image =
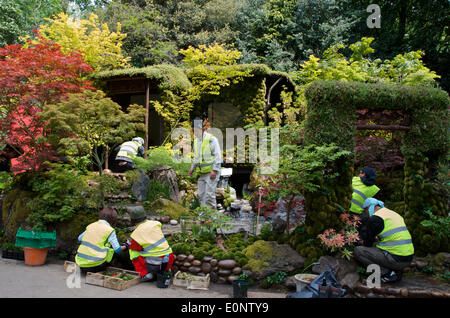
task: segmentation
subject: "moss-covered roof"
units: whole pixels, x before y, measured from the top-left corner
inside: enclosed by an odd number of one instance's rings
[[[144,77],[158,82],[161,89],[178,90],[187,90],[193,86],[182,69],[172,65],[162,64],[160,65],[156,65],[139,68],[134,67],[100,72],[93,75],[96,79],[106,80],[115,78],[130,77]]]
[[[156,65],[139,68],[134,67],[100,72],[93,74],[94,78],[102,80],[125,77],[145,77],[160,82],[160,89],[179,90],[187,90],[192,87],[192,85],[188,78],[184,69],[173,65],[162,64],[160,65]],[[288,73],[271,70],[266,64],[240,64],[237,66],[243,70],[251,70],[253,75],[282,77],[295,88],[295,85]]]

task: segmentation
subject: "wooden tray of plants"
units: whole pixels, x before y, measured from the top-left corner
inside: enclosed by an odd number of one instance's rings
[[[86,272],[86,283],[90,284],[104,287],[117,290],[123,290],[135,285],[140,282],[140,273],[136,272],[113,267],[106,267],[108,268],[104,271],[96,273]]]
[[[173,285],[175,286],[184,287],[187,289],[209,290],[210,279],[210,275],[208,273],[205,277],[201,276],[197,276],[184,272],[178,271],[175,275],[173,281]]]

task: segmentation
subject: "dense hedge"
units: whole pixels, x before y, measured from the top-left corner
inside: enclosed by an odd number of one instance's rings
[[[357,114],[356,110],[362,109],[377,110],[403,110],[411,116],[410,130],[405,133],[401,149],[405,160],[405,184],[404,191],[405,211],[396,211],[404,215],[406,223],[412,234],[417,254],[449,250],[448,238],[439,239],[428,229],[423,227],[420,222],[425,219],[424,208],[431,208],[435,215],[446,217],[448,209],[448,188],[435,182],[436,171],[435,167],[437,162],[446,158],[449,146],[448,114],[449,96],[445,91],[427,86],[412,86],[389,84],[371,84],[351,82],[319,81],[309,86],[306,91],[307,105],[307,117],[305,125],[305,143],[318,145],[334,143],[346,150],[354,152]],[[309,235],[318,236],[329,224],[334,224],[340,211],[348,210],[351,197],[351,181],[353,174],[353,157],[348,157],[348,162],[335,168],[340,175],[327,184],[323,184],[321,193],[306,195],[308,211],[307,228]]]

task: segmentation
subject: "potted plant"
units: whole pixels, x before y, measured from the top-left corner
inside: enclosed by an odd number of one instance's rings
[[[39,266],[45,264],[46,259],[48,252],[48,248],[56,246],[56,231],[50,232],[46,232],[39,230],[26,230],[19,227],[16,236],[15,247],[22,247],[24,251],[24,256],[25,264],[31,266]]]
[[[243,273],[238,276],[236,280],[234,280],[232,284],[233,286],[233,298],[247,298],[247,294],[249,283],[248,279],[249,279],[248,275],[245,273]]]

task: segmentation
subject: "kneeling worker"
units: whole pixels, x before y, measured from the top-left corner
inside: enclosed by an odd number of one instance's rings
[[[135,210],[130,213],[131,222],[137,225],[136,229],[130,234],[131,240],[129,249],[130,259],[131,259],[136,271],[140,273],[142,281],[147,281],[152,280],[157,276],[155,274],[167,272],[171,269],[174,259],[174,255],[169,245],[162,232],[162,226],[160,222],[146,219],[146,214],[144,210]]]
[[[118,164],[119,171],[124,171],[133,169],[134,165],[133,160],[136,156],[143,157],[145,150],[143,146],[144,144],[144,139],[140,137],[136,137],[129,141],[125,142],[115,149],[119,149],[115,159]]]
[[[90,272],[97,272],[105,270],[108,265],[112,260],[114,253],[118,254],[127,248],[127,245],[120,246],[113,226],[117,223],[118,216],[116,210],[109,207],[104,207],[99,213],[99,220],[87,226],[86,230],[77,238],[81,243],[78,249],[75,257],[75,261],[83,273]]]
[[[411,236],[406,226],[403,218],[397,213],[384,207],[384,203],[373,198],[369,198],[363,203],[364,211],[369,217],[366,231],[362,237],[365,246],[357,246],[354,251],[355,259],[367,267],[370,264],[379,264],[381,271],[381,282],[386,283],[398,281],[401,279],[403,269],[409,266],[413,259],[414,249]],[[374,248],[372,245],[378,237],[378,242]]]

